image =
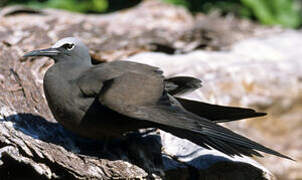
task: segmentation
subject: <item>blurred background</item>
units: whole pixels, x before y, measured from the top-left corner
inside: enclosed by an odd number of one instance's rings
[[[301,1],[297,0],[226,0],[161,0],[164,2],[182,6],[194,13],[199,12],[208,13],[212,11],[218,11],[225,15],[231,13],[238,17],[251,19],[267,25],[280,25],[284,27],[295,28],[301,27],[302,20],[301,19]],[[141,0],[127,0],[129,1],[121,0],[1,0],[0,6],[4,6],[17,4],[21,4],[37,8],[53,8],[64,9],[70,11],[85,13],[106,13],[134,6],[141,2]]]

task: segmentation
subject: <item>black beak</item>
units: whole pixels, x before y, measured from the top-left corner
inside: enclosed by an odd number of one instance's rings
[[[30,52],[25,54],[23,57],[39,56],[49,56],[47,57],[55,56],[60,54],[60,51],[56,48],[47,48],[49,49],[35,50],[34,50]]]

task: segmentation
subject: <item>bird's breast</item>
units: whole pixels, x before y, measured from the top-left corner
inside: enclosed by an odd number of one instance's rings
[[[83,115],[83,111],[79,110],[78,109],[76,102],[76,95],[80,90],[73,85],[70,81],[65,79],[63,75],[57,74],[52,71],[46,73],[44,77],[44,91],[49,107],[57,121],[67,127],[72,127],[77,126],[80,122]]]

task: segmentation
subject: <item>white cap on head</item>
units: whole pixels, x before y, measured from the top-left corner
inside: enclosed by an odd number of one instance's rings
[[[66,52],[71,56],[74,58],[81,58],[82,61],[90,60],[89,48],[79,39],[75,37],[66,37],[56,42],[52,47],[53,48],[59,48],[65,45],[70,45],[71,47],[71,48],[67,50],[70,52]]]

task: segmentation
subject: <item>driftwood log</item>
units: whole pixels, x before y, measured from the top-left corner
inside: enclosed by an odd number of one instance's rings
[[[47,47],[62,37],[71,36],[76,36],[82,39],[91,49],[91,55],[95,61],[109,61],[126,58],[132,55],[142,52],[162,52],[166,54],[183,54],[197,49],[218,50],[228,49],[230,45],[239,40],[267,33],[266,28],[260,27],[249,22],[235,19],[231,17],[220,18],[214,14],[210,16],[198,15],[194,17],[182,8],[164,4],[154,1],[147,1],[134,8],[107,15],[85,15],[56,10],[34,10],[21,7],[11,7],[0,10],[0,158],[0,179],[113,179],[247,179],[269,179],[273,177],[265,168],[248,158],[229,158],[216,151],[207,151],[185,140],[180,139],[161,131],[152,129],[129,134],[125,140],[114,140],[106,143],[82,138],[66,130],[56,122],[49,110],[43,93],[42,84],[43,75],[52,62],[48,58],[30,59],[25,60],[21,56],[27,51],[39,48]]]

